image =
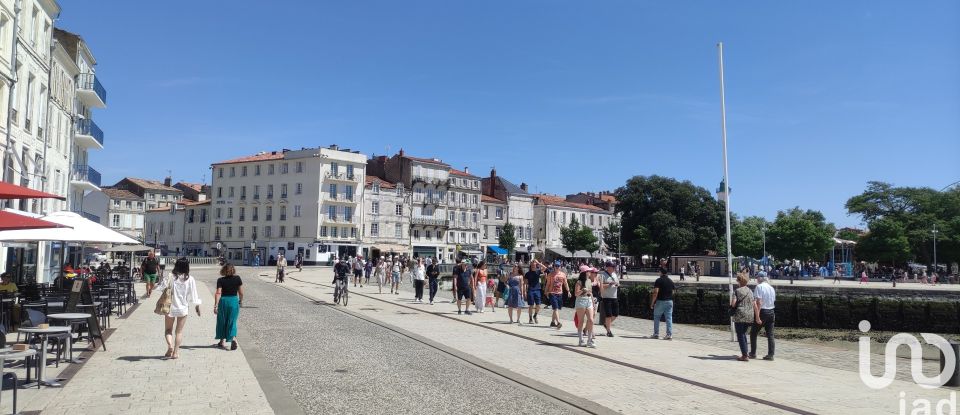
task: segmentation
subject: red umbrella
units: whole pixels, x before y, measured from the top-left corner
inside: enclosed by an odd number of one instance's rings
[[[49,228],[68,227],[59,224],[5,211],[0,211],[0,231],[14,230],[37,229]]]
[[[61,196],[56,195],[35,190],[5,182],[0,181],[0,199],[19,199],[42,198],[52,198],[62,200],[66,200],[66,198]]]

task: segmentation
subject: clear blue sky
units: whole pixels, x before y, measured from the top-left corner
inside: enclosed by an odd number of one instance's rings
[[[494,164],[501,175],[542,192],[562,194],[616,188],[630,176],[657,174],[690,180],[713,191],[722,175],[716,42],[725,42],[729,147],[734,212],[773,218],[778,210],[796,206],[820,210],[839,225],[858,225],[859,219],[847,216],[842,204],[872,180],[939,188],[960,178],[960,1],[693,2],[512,0],[508,1],[137,1],[99,0],[87,2],[64,1],[59,26],[83,35],[99,60],[98,73],[108,92],[108,108],[94,115],[106,135],[106,148],[92,155],[91,162],[109,184],[124,176],[163,178],[169,168],[176,180],[201,181],[211,162],[272,149],[338,144],[376,155],[403,149],[414,155],[439,157],[457,167],[485,175]]]

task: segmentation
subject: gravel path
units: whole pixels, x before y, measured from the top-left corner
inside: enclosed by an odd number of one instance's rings
[[[552,413],[576,413],[573,408],[403,336],[312,301],[272,284],[263,283],[251,275],[244,278],[246,297],[239,324],[254,338],[237,340],[254,343],[262,352],[270,365],[306,414],[362,413],[366,414],[437,413],[527,413],[545,411]],[[205,272],[197,277],[212,287],[215,281],[214,272]]]

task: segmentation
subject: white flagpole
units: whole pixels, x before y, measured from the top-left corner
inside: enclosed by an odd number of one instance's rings
[[[724,75],[723,52],[723,42],[717,43],[719,58],[720,91],[721,105],[721,122],[723,149],[724,186],[723,191],[724,197],[726,233],[727,269],[729,288],[729,293],[731,300],[734,296],[732,259],[730,209],[729,175],[728,171],[727,148],[726,125],[725,98]],[[731,327],[731,341],[735,340],[734,335],[735,329],[732,317],[730,321]]]

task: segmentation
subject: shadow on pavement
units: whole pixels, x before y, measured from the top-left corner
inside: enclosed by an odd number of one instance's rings
[[[131,362],[139,362],[145,360],[162,360],[167,359],[162,355],[160,356],[122,356],[117,358],[116,360]],[[180,348],[185,348],[184,346]]]
[[[732,361],[736,361],[738,356],[730,355],[722,355],[724,356],[716,355],[711,355],[707,356],[688,356],[695,359],[704,360],[710,360],[721,361],[725,360]]]

